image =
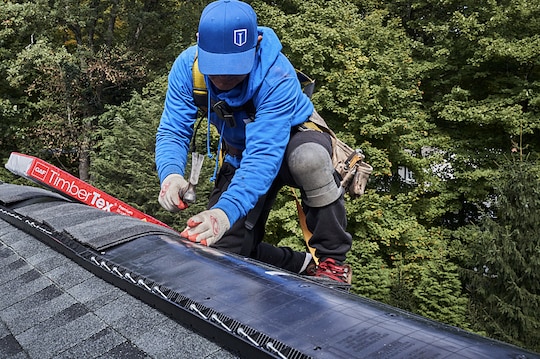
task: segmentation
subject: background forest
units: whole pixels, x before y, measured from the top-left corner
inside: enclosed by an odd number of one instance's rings
[[[347,201],[349,228],[355,242],[348,258],[354,273],[353,292],[444,322],[540,352],[540,130],[540,0],[493,1],[419,0],[376,1],[372,0],[295,0],[273,1],[248,1],[257,11],[260,24],[275,28],[293,65],[317,80],[313,100],[317,109],[345,142],[363,150],[374,169],[365,196]],[[159,186],[153,158],[155,135],[163,104],[169,70],[177,55],[194,42],[200,12],[209,1],[151,0],[57,0],[1,1],[0,10],[0,159],[4,164],[12,150],[40,157],[180,230],[188,216],[201,210],[212,183],[204,179],[198,189],[199,202],[180,215],[167,213],[157,203]],[[267,226],[267,240],[303,248],[295,204],[288,191],[282,191]],[[0,168],[0,181],[30,184]],[[202,178],[210,178],[213,160],[207,160]]]

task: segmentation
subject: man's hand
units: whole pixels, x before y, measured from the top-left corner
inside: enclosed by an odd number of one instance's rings
[[[165,179],[162,184],[160,193],[158,199],[161,206],[168,211],[172,212],[176,212],[187,208],[187,204],[182,201],[181,199],[189,187],[189,183],[179,174],[169,174]]]
[[[190,218],[187,223],[187,226],[181,234],[181,236],[193,242],[200,243],[204,245],[209,246],[217,242],[230,227],[229,219],[223,210],[217,208],[204,211]]]

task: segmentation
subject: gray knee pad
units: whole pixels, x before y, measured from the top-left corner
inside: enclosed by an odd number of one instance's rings
[[[306,196],[303,200],[309,207],[323,207],[335,201],[341,196],[341,191],[334,178],[334,169],[330,155],[324,147],[316,143],[309,142],[302,144],[289,154],[288,161],[289,169],[296,183],[300,185],[304,191]]]

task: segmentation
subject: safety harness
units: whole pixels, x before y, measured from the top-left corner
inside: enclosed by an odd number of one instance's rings
[[[333,153],[332,158],[333,166],[342,178],[341,187],[354,198],[363,194],[371,172],[373,168],[364,161],[365,157],[360,149],[354,150],[338,138],[318,113],[315,110],[308,120],[297,127],[299,131],[306,131],[313,130],[327,133],[331,136]],[[224,101],[209,100],[208,92],[204,76],[200,71],[198,65],[198,57],[196,56],[192,69],[193,83],[193,97],[196,105],[204,115],[209,115],[208,107],[231,128],[235,126],[234,112],[245,111],[249,120],[254,121],[256,109],[251,99],[240,107],[231,107]],[[247,256],[251,253],[254,241],[254,229],[256,224],[265,210],[264,206],[266,194],[257,202],[257,204],[248,214],[245,221],[246,233],[241,254]],[[307,227],[305,215],[295,191],[291,188],[295,198],[301,227],[306,245],[317,265],[319,260],[315,255],[315,249],[308,245],[312,234]],[[297,69],[296,74],[304,93],[311,99],[314,90],[315,81]],[[222,152],[223,148],[218,148],[218,152]]]
[[[204,76],[199,70],[197,54],[192,68],[193,86],[193,97],[195,104],[199,109],[203,116],[207,115],[209,106],[212,111],[230,127],[235,127],[234,112],[245,111],[249,119],[254,120],[256,109],[251,99],[241,106],[235,107],[229,105],[224,101],[216,101],[211,98],[209,102],[209,97]],[[245,237],[240,255],[249,256],[253,248],[254,240],[254,229],[264,210],[267,195],[264,195],[257,203],[257,205],[248,213],[245,223]],[[290,188],[293,192],[298,210],[299,220],[306,245],[316,263],[318,264],[318,259],[315,255],[315,249],[309,246],[309,241],[312,235],[307,226],[306,222],[306,218],[294,189]],[[297,69],[296,74],[304,93],[311,99],[314,90],[315,81]]]
[[[229,105],[224,101],[216,101],[212,98],[210,101],[210,108],[220,119],[224,120],[229,127],[235,127],[234,112],[245,111],[249,119],[254,120],[256,109],[252,100],[251,99],[241,106],[234,107]],[[196,56],[192,67],[193,87],[193,98],[196,105],[205,115],[207,111],[209,103],[208,92],[203,74],[200,72],[198,64],[198,57]],[[315,81],[297,69],[296,74],[304,92],[310,99],[314,91]]]

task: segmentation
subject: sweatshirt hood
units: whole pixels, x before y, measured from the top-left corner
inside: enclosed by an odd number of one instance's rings
[[[212,95],[221,100],[225,100],[230,106],[237,107],[241,106],[253,98],[256,93],[265,79],[267,73],[278,57],[282,49],[282,45],[279,39],[275,33],[271,28],[263,27],[258,27],[258,32],[262,39],[257,48],[254,65],[249,75],[248,80],[242,83],[241,88],[236,88],[230,91],[222,92],[217,91],[205,75],[207,82],[207,88],[212,89]]]

